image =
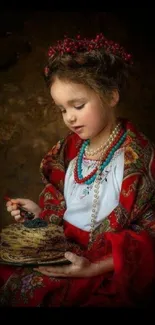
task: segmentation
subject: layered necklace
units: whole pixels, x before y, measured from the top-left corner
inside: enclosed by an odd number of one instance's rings
[[[120,148],[124,141],[126,137],[127,132],[123,129],[120,122],[119,122],[111,134],[106,143],[95,150],[89,150],[90,140],[87,140],[83,142],[76,160],[74,171],[74,178],[76,183],[89,185],[94,182],[94,197],[92,205],[91,224],[90,231],[90,235],[89,242],[93,242],[93,232],[97,215],[98,210],[99,194],[99,187],[100,183],[101,175],[104,169],[110,162],[116,151]],[[94,155],[95,155],[100,152],[101,152],[101,154],[99,160],[97,161],[97,165],[93,171],[89,174],[87,176],[83,177],[82,172],[82,164],[83,158],[85,154],[93,156]]]

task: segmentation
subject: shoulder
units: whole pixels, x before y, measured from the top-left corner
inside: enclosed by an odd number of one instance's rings
[[[81,145],[82,141],[78,135],[72,132],[71,132],[65,137],[60,139],[45,155],[41,162],[40,167],[42,170],[43,166],[48,165],[48,166],[54,163],[59,161],[60,162],[66,166],[68,166],[68,164],[71,160],[75,158],[78,153],[79,149]]]
[[[127,154],[131,154],[129,155],[133,157],[133,161],[135,158],[135,164],[139,165],[140,170],[141,168],[147,173],[148,173],[151,178],[155,180],[155,144],[135,125],[130,121],[129,120],[125,120],[124,122],[127,133],[127,140],[125,149]]]
[[[138,126],[129,120],[127,119],[122,119],[124,125],[127,132],[127,135],[133,139],[137,144],[141,145],[141,147],[145,148],[147,146],[154,146],[153,142],[142,132]]]

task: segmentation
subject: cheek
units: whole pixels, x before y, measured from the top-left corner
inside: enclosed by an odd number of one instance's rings
[[[88,124],[93,126],[94,128],[95,124],[97,126],[103,125],[104,122],[106,118],[106,115],[104,111],[100,110],[93,110],[88,112],[84,115],[86,116],[84,117],[86,122],[88,122]]]

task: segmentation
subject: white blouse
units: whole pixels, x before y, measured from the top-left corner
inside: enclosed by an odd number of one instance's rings
[[[65,197],[67,208],[64,215],[64,220],[68,221],[71,224],[81,229],[90,232],[91,221],[92,207],[94,192],[94,183],[89,185],[85,184],[79,184],[75,182],[74,177],[74,169],[76,158],[74,158],[70,163],[67,170],[65,177],[64,195]],[[100,183],[99,192],[99,200],[98,211],[95,226],[95,228],[101,223],[103,219],[107,217],[117,206],[119,202],[119,198],[122,184],[124,167],[124,149],[121,148],[116,151],[111,161],[107,167],[103,170],[102,175],[102,179]],[[87,175],[96,167],[97,161],[83,158],[82,165],[82,171],[83,177]]]

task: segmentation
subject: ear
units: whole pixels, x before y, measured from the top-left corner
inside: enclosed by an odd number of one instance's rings
[[[111,94],[110,106],[113,107],[115,107],[118,103],[120,98],[119,93],[117,89],[114,89]]]

